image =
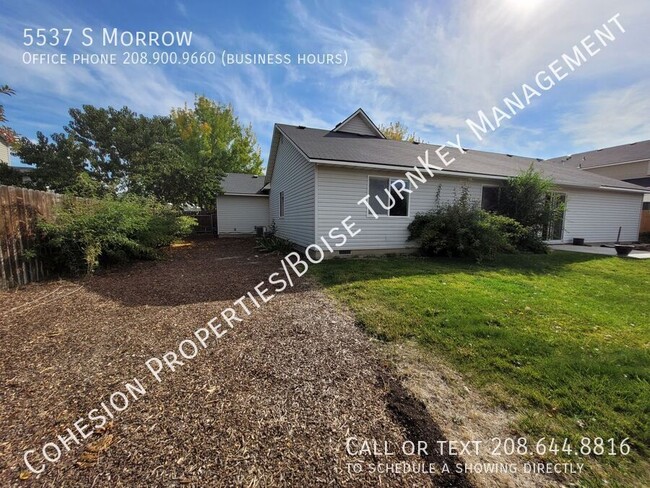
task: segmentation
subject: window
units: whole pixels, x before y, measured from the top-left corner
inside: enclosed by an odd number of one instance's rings
[[[488,211],[497,211],[499,203],[500,193],[500,187],[496,186],[483,186],[482,190],[481,209]]]
[[[377,215],[390,216],[408,216],[409,212],[409,182],[403,179],[398,178],[376,177],[369,177],[368,194],[370,198],[369,204],[372,209]]]
[[[279,215],[280,217],[284,217],[285,213],[285,196],[284,191],[281,191],[279,195]]]

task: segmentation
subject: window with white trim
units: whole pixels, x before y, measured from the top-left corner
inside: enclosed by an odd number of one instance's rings
[[[281,191],[279,195],[279,217],[284,217],[285,213],[285,196],[284,191]]]
[[[410,186],[407,180],[400,178],[378,177],[370,176],[368,184],[369,205],[376,214],[382,216],[394,216],[396,217],[409,215]]]
[[[499,207],[499,203],[501,192],[501,187],[497,186],[491,186],[487,185],[482,187],[481,208],[487,211],[496,212]]]

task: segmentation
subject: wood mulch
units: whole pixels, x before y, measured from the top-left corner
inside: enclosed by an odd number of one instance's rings
[[[376,462],[382,460],[370,454],[356,458],[345,453],[345,438],[376,439],[397,446],[413,435],[438,436],[437,430],[429,425],[422,405],[410,403],[409,395],[383,366],[373,344],[355,325],[352,317],[338,308],[306,278],[293,289],[279,295],[175,372],[162,372],[163,382],[157,383],[143,364],[151,357],[178,350],[178,344],[280,267],[278,255],[256,255],[250,239],[208,239],[195,240],[191,246],[173,248],[164,261],[140,263],[82,280],[66,280],[30,285],[18,290],[0,292],[0,486],[8,486],[338,486],[467,486],[465,478],[416,474],[349,473],[348,462]],[[74,423],[136,376],[148,391],[90,438],[73,447],[39,476],[26,471],[22,456],[26,449],[38,450],[47,442],[54,442]],[[386,461],[415,460],[411,457],[398,455]],[[419,419],[407,417],[412,410]]]

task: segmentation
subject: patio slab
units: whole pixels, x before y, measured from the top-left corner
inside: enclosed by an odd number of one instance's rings
[[[550,248],[554,250],[577,252],[582,253],[603,255],[612,256],[616,256],[616,250],[610,247],[592,246],[579,246],[567,244],[550,245]],[[650,259],[650,252],[644,251],[633,250],[626,258],[639,259]]]

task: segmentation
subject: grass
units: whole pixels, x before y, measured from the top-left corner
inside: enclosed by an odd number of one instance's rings
[[[627,456],[591,456],[589,475],[580,480],[583,485],[600,486],[605,478],[611,486],[639,486],[648,482],[650,434],[649,416],[650,410],[650,311],[648,302],[650,287],[650,262],[573,253],[555,252],[549,255],[506,255],[491,263],[481,264],[459,260],[404,257],[326,261],[314,269],[317,277],[333,294],[353,309],[358,320],[368,332],[385,341],[413,340],[432,354],[439,354],[465,375],[466,379],[503,407],[515,409],[521,414],[519,429],[534,441],[541,437],[569,438],[579,447],[581,437],[614,438],[617,443],[628,437],[633,451]]]

